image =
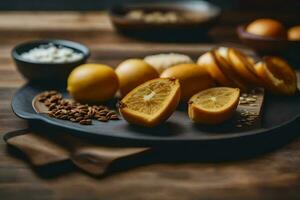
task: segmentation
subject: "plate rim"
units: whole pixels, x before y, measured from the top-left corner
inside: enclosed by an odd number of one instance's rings
[[[62,128],[67,130],[72,131],[72,134],[77,135],[89,134],[89,136],[107,138],[119,140],[123,140],[135,142],[154,143],[160,144],[164,143],[189,142],[195,142],[199,143],[204,142],[215,142],[246,138],[248,137],[260,135],[264,133],[266,134],[275,131],[280,128],[285,127],[294,122],[300,119],[300,113],[299,113],[290,119],[284,122],[268,128],[261,128],[258,130],[254,129],[254,130],[243,131],[243,133],[241,136],[241,132],[231,133],[226,135],[218,136],[210,136],[209,138],[195,139],[187,138],[189,139],[181,138],[175,138],[161,137],[160,139],[152,138],[145,139],[145,138],[137,136],[136,137],[126,136],[127,137],[103,134],[102,135],[100,131],[98,134],[91,132],[75,129],[77,128],[72,128],[64,123],[60,123],[42,116],[46,114],[23,112],[21,113],[15,110],[16,96],[27,88],[32,86],[29,84],[25,84],[15,92],[12,98],[11,105],[12,110],[16,116],[26,120],[33,121],[37,121],[46,123],[57,128]]]

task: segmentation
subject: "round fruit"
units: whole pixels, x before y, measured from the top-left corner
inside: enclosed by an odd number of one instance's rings
[[[220,85],[225,86],[234,86],[234,83],[227,77],[224,74],[220,69],[217,63],[216,62],[215,56],[213,52],[207,52],[199,57],[197,63],[199,65],[207,70],[213,79],[217,81]]]
[[[247,32],[252,34],[261,36],[268,37],[280,38],[285,39],[287,36],[286,30],[284,26],[278,21],[271,19],[257,19],[248,25],[246,29]]]
[[[216,60],[216,62],[220,69],[224,74],[227,77],[233,82],[235,86],[239,88],[243,91],[247,91],[248,85],[247,87],[247,82],[238,74],[230,64],[228,61],[226,52],[223,52],[225,47],[222,47],[215,50],[214,53]]]
[[[124,97],[120,103],[120,112],[124,118],[126,120],[130,123],[142,126],[152,127],[157,125],[161,123],[167,119],[174,111],[179,103],[180,97],[180,85],[178,79],[168,78],[159,78],[157,79],[151,80],[141,85],[134,89]]]
[[[219,124],[227,120],[232,117],[238,105],[239,102],[240,90],[237,88],[221,87],[217,87],[202,91],[196,94],[190,99],[189,104],[188,110],[189,118],[194,122],[204,124]]]
[[[193,63],[192,59],[188,56],[183,54],[173,53],[165,53],[163,54],[159,54],[146,56],[144,59],[144,61],[148,63],[152,66],[161,74],[164,70],[168,68],[179,64],[188,63]]]
[[[261,84],[255,72],[254,66],[249,61],[249,60],[246,55],[245,55],[240,51],[236,49],[232,48],[229,48],[228,53],[228,60],[237,73],[246,81],[250,84],[255,86],[259,86]]]
[[[300,41],[300,25],[292,27],[288,30],[288,39],[291,40],[296,41]]]
[[[118,89],[119,84],[118,82],[118,78],[116,74],[112,68],[106,65],[100,64],[85,64],[75,68],[70,74],[68,78],[68,84],[67,89],[72,97],[77,101],[82,102],[99,102],[108,100],[112,98]]]
[[[161,75],[162,78],[175,78],[179,79],[181,90],[181,101],[188,101],[191,96],[198,92],[211,87],[214,85],[214,81],[205,69],[196,64],[180,64],[175,66],[174,66],[165,70]]]
[[[158,73],[152,66],[148,64],[144,61],[140,59],[128,59],[120,64],[116,69],[115,72],[116,72],[119,79],[121,96],[124,96],[133,89],[139,85],[149,80],[154,79],[159,77]]]
[[[255,65],[255,69],[258,76],[260,77],[263,84],[265,88],[276,94],[287,95],[292,95],[296,92],[297,88],[297,78],[295,72],[288,63],[284,60],[280,58],[276,57],[266,57],[265,56],[264,61],[260,62]]]

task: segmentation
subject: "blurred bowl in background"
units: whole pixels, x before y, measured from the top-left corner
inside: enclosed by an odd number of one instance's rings
[[[266,55],[270,54],[275,55],[282,55],[288,53],[286,52],[294,53],[298,52],[299,54],[300,46],[300,41],[294,41],[285,39],[270,37],[262,36],[249,33],[246,30],[247,25],[242,25],[237,28],[237,33],[239,37],[240,40],[246,45],[250,47],[260,54],[262,55]]]
[[[58,40],[42,40],[32,41],[24,43],[18,45],[13,49],[11,54],[19,72],[29,81],[37,84],[48,85],[56,85],[65,84],[70,73],[74,68],[82,64],[84,64],[90,55],[90,50],[85,46],[79,43],[74,42],[65,40]],[[81,58],[75,61],[58,63],[42,62],[34,61],[26,59],[22,56],[22,54],[40,46],[41,45],[47,45],[52,44],[57,47],[65,47],[71,49],[75,52],[83,54]]]
[[[125,35],[148,40],[161,41],[199,41],[207,39],[207,33],[212,26],[216,23],[221,13],[220,8],[206,1],[189,1],[185,2],[165,3],[140,4],[117,6],[110,8],[109,15],[113,25],[118,32]]]

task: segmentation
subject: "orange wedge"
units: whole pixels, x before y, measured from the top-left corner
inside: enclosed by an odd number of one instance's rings
[[[247,91],[248,88],[247,83],[234,69],[230,64],[227,59],[227,56],[223,49],[228,48],[224,47],[222,47],[215,50],[214,51],[215,58],[218,65],[220,69],[226,77],[232,81],[236,87],[240,88],[243,91]]]
[[[158,125],[164,121],[173,113],[177,106],[179,102],[180,98],[180,85],[178,80],[173,78],[157,78],[149,81],[137,87],[127,94],[121,101],[119,110],[122,115],[129,123],[138,125],[142,126],[151,127]]]
[[[219,124],[223,122],[232,117],[239,103],[240,91],[238,88],[220,87],[212,88],[200,92],[196,94],[190,99],[189,104],[188,110],[189,118],[194,122],[204,124]]]
[[[282,59],[277,57],[273,57],[269,56],[270,57],[265,57],[262,62],[260,62],[255,65],[255,69],[257,74],[260,78],[265,88],[276,94],[287,95],[292,95],[296,92],[297,88],[297,78],[295,72],[291,67],[286,61]]]
[[[249,63],[250,63],[253,67],[256,63],[253,57],[247,56],[247,59]]]
[[[249,58],[240,51],[233,48],[229,48],[228,53],[228,58],[230,63],[239,75],[249,82],[251,84],[255,86],[257,86],[261,85],[260,81],[255,72],[255,70],[253,65],[250,60],[250,62],[249,63]]]
[[[207,52],[199,57],[197,63],[199,65],[202,67],[204,67],[214,80],[216,80],[220,85],[225,86],[234,86],[234,83],[226,76],[224,74],[221,70],[216,62],[216,60],[213,52]]]

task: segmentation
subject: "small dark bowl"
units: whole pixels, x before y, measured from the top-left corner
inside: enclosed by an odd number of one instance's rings
[[[37,40],[39,41],[34,41],[23,43],[15,47],[12,51],[12,56],[19,71],[28,81],[38,84],[49,85],[58,85],[65,84],[69,74],[76,67],[82,64],[84,64],[90,55],[90,50],[85,46],[79,43],[74,42],[65,40]],[[79,60],[73,62],[61,63],[45,63],[39,62],[29,61],[21,57],[21,54],[41,45],[51,43],[58,46],[62,46],[73,49],[75,52],[79,52],[83,54],[83,58]]]
[[[246,45],[252,48],[258,52],[260,54],[264,55],[269,54],[278,55],[282,55],[288,52],[293,52],[291,53],[299,52],[300,48],[300,41],[292,41],[285,39],[280,39],[271,37],[267,37],[256,35],[249,33],[244,29],[246,29],[246,25],[242,25],[237,28],[237,33],[241,41]]]
[[[185,2],[178,2],[170,4],[166,3],[160,3],[142,4],[130,5],[116,6],[110,9],[109,15],[112,22],[115,28],[119,33],[135,37],[157,41],[192,41],[199,40],[199,41],[207,39],[207,33],[210,28],[216,23],[221,13],[220,8],[208,2],[204,1],[189,1]],[[192,14],[196,16],[204,16],[200,19],[196,20],[189,20],[180,22],[172,23],[160,23],[146,22],[142,20],[130,19],[125,16],[130,10],[141,10],[147,13],[148,12],[158,11],[163,12],[174,11],[172,12]]]

